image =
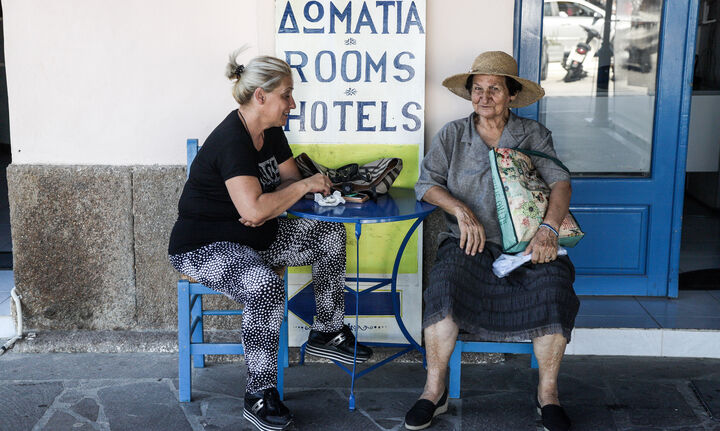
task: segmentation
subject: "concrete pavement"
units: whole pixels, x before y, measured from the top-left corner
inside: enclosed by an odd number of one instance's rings
[[[177,403],[176,355],[171,353],[62,353],[25,354],[10,352],[0,357],[0,431],[40,430],[253,430],[242,417],[242,398],[245,382],[244,363],[216,363],[194,371],[193,403]],[[572,356],[565,359],[560,378],[561,397],[577,430],[720,430],[720,360],[632,357]],[[424,372],[420,363],[392,363],[360,379],[356,386],[357,410],[351,413],[347,408],[349,377],[330,363],[311,363],[303,366],[293,364],[286,372],[286,403],[296,416],[296,430],[402,430],[405,413],[419,394],[424,382]],[[541,428],[531,400],[537,377],[526,356],[509,356],[504,362],[489,364],[464,364],[462,399],[451,400],[449,412],[436,418],[432,430],[537,430]],[[700,392],[708,407],[716,416],[712,417],[692,388]]]

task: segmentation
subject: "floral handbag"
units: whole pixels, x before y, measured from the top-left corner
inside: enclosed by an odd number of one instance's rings
[[[497,148],[490,150],[489,155],[498,217],[502,234],[503,250],[508,253],[515,253],[523,251],[532,239],[543,220],[549,202],[550,188],[538,175],[529,155],[548,158],[569,173],[568,169],[557,159],[541,152],[522,149]],[[559,229],[558,244],[565,247],[573,247],[585,236],[573,215],[569,211]]]

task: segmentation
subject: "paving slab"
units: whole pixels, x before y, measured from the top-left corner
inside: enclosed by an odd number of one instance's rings
[[[98,417],[99,410],[99,406],[97,402],[93,399],[89,398],[84,398],[71,407],[72,411],[85,418],[93,422],[97,421]]]
[[[342,429],[349,430],[367,430],[378,429],[371,418],[363,414],[363,406],[355,412],[348,412],[347,394],[340,391],[317,389],[289,392],[286,397],[288,406],[294,414],[296,428],[300,430],[338,430]],[[367,395],[363,392],[363,398]]]
[[[30,430],[43,416],[59,394],[64,390],[61,382],[19,382],[17,383],[6,383],[0,384],[0,422],[2,429],[17,431]],[[4,374],[4,369],[0,369],[0,374]]]
[[[183,411],[179,405],[175,394],[165,382],[143,382],[109,387],[98,390],[98,398],[103,405],[110,429],[127,430],[165,431],[166,430],[183,431],[192,429]]]
[[[411,408],[418,394],[413,394],[406,390],[372,390],[368,389],[359,394],[357,399],[358,403],[358,411],[372,420],[375,425],[381,429],[392,429],[403,424],[405,415],[409,408]],[[346,400],[349,391],[343,390],[339,394]]]
[[[462,398],[462,429],[481,430],[506,430],[510,429],[521,430],[534,430],[538,428],[539,418],[534,407],[531,402],[531,395],[524,391],[492,392],[472,391]]]
[[[623,381],[609,382],[613,393],[619,405],[628,406],[629,418],[632,426],[637,427],[645,426],[654,427],[666,427],[699,426],[701,421],[694,413],[688,402],[674,385],[647,381],[633,380],[635,381]]]
[[[607,405],[599,404],[586,404],[578,403],[566,397],[567,402],[563,402],[568,414],[573,420],[573,430],[579,431],[614,430],[619,429],[614,418],[613,412]]]
[[[720,423],[720,380],[692,380],[691,384],[695,394],[701,402],[708,413],[712,417]]]
[[[91,423],[83,421],[84,420],[75,417],[68,413],[61,411],[55,411],[43,428],[49,430],[62,430],[85,431],[90,431],[95,429]]]
[[[192,368],[192,374],[191,387],[193,399],[202,396],[202,394],[216,394],[242,398],[245,391],[246,379],[246,367],[244,363],[242,364],[208,364],[203,368]],[[177,391],[178,385],[177,379],[173,383]]]

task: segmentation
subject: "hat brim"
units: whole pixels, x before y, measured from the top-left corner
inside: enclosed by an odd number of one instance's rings
[[[544,90],[541,86],[534,82],[514,75],[498,73],[470,72],[472,73],[466,73],[453,75],[445,79],[441,84],[457,95],[467,100],[471,100],[471,95],[465,86],[467,82],[468,77],[472,75],[485,74],[510,77],[522,85],[522,90],[515,96],[514,100],[510,102],[509,107],[514,108],[518,108],[528,106],[540,100],[545,94]]]

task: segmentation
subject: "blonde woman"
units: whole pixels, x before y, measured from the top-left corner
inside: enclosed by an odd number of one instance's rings
[[[302,180],[282,128],[295,105],[291,69],[285,61],[269,56],[256,57],[243,66],[235,61],[241,50],[231,54],[226,74],[234,83],[232,93],[239,107],[228,114],[206,139],[193,162],[178,205],[178,217],[170,237],[169,260],[177,270],[245,305],[242,332],[248,371],[243,416],[260,430],[283,430],[292,422],[292,415],[280,399],[276,388],[279,333],[284,311],[284,283],[272,267],[311,265],[317,310],[317,315],[308,339],[308,353],[352,364],[355,340],[351,330],[343,323],[346,232],[342,224],[303,219],[278,218],[282,213],[309,192],[329,193],[331,184],[328,178],[320,174]],[[358,343],[357,362],[366,361],[373,354],[370,348]]]

